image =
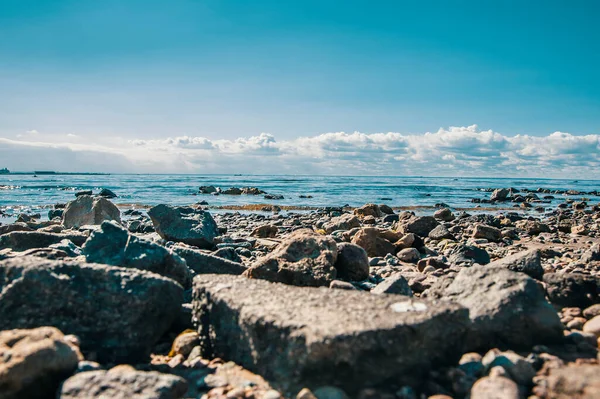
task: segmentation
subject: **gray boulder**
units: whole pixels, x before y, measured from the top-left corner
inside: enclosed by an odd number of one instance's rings
[[[408,220],[401,225],[401,230],[404,234],[411,233],[417,234],[419,236],[423,237],[427,237],[432,230],[439,224],[437,220],[432,216],[423,216],[421,217],[414,217]]]
[[[502,235],[501,230],[495,227],[482,224],[476,224],[473,233],[473,238],[478,238],[487,239],[488,241],[497,242],[502,240]]]
[[[477,263],[483,265],[490,263],[490,257],[486,250],[475,246],[462,244],[458,244],[451,247],[451,249],[446,253],[449,263],[454,264],[460,264],[464,263],[469,264]]]
[[[39,398],[46,398],[57,389],[61,382],[76,370],[79,359],[79,351],[65,340],[63,334],[57,329],[53,327],[41,327],[29,330],[17,329],[0,332],[0,399]]]
[[[357,216],[347,213],[337,217],[333,217],[330,221],[323,224],[322,228],[329,234],[339,230],[349,230],[353,228],[360,227],[360,221]]]
[[[189,207],[174,207],[162,204],[149,209],[148,213],[154,225],[156,232],[164,239],[170,241],[180,242],[201,248],[212,248],[214,245],[214,239],[218,234],[217,225],[209,212]]]
[[[248,268],[241,263],[235,262],[225,258],[206,253],[196,249],[177,245],[172,247],[172,250],[186,261],[188,267],[196,274],[227,274],[240,275]]]
[[[55,326],[65,333],[77,335],[81,340],[81,349],[86,353],[95,353],[100,361],[118,362],[144,359],[158,339],[168,330],[179,311],[183,298],[183,288],[173,280],[151,273],[135,269],[67,261],[54,261],[31,257],[21,257],[0,261],[0,330],[37,327],[47,325]]]
[[[563,307],[578,307],[584,309],[592,305],[600,302],[600,277],[596,276],[578,273],[548,273],[543,275],[543,280],[546,285],[546,289],[548,297],[553,304]]]
[[[513,254],[490,263],[489,263],[488,267],[496,267],[503,268],[517,272],[521,272],[541,281],[544,273],[541,263],[541,255],[539,250],[535,249]]]
[[[89,195],[80,195],[76,200],[68,202],[63,213],[63,219],[62,224],[68,228],[77,228],[86,225],[98,225],[107,220],[113,220],[119,223],[121,222],[120,211],[112,202],[105,198],[99,197],[94,198]]]
[[[439,225],[434,228],[434,229],[430,231],[428,235],[430,239],[437,240],[449,239],[453,240],[455,239],[454,235],[444,226],[443,225]]]
[[[176,281],[184,287],[191,287],[191,274],[184,259],[162,246],[152,242],[141,239],[128,233],[126,229],[114,222],[103,222],[99,231],[94,231],[86,242],[82,249],[87,261],[91,263],[97,263],[145,270],[171,278]]]
[[[359,246],[349,243],[338,244],[338,256],[334,266],[337,270],[337,277],[343,279],[354,281],[361,281],[367,279],[369,276],[369,263],[367,254],[365,250]]]
[[[293,285],[304,286],[328,286],[337,276],[335,265],[338,254],[337,244],[331,237],[319,235],[308,229],[301,229],[294,232],[284,240],[279,245],[273,252],[258,260],[243,275],[255,279],[261,279]]]
[[[185,397],[188,387],[187,380],[171,374],[165,374],[154,371],[146,372],[137,370],[130,366],[121,365],[108,370],[90,371],[79,373],[66,380],[62,385],[58,393],[58,399],[77,399],[75,398],[102,399],[108,398],[115,399],[179,399]]]
[[[370,292],[376,294],[392,294],[409,296],[413,296],[413,293],[406,278],[400,273],[396,273],[386,278],[383,282],[381,282]]]
[[[69,240],[76,245],[81,245],[86,241],[88,237],[81,233],[74,233],[68,234],[58,233],[52,233],[36,231],[14,231],[0,236],[0,249],[10,248],[14,251],[24,251],[35,248],[44,248],[54,244],[58,244],[65,239]]]
[[[492,192],[490,199],[492,201],[506,201],[508,198],[510,194],[510,190],[505,188],[501,188],[503,189],[497,189]]]
[[[492,347],[505,347],[528,348],[536,344],[548,344],[559,342],[563,335],[563,327],[554,308],[546,301],[544,291],[537,282],[524,274],[500,268],[491,268],[487,266],[474,266],[460,270],[454,279],[448,277],[440,278],[427,292],[427,298],[439,299],[459,304],[469,309],[470,317],[472,321],[472,330],[465,349],[469,350],[484,349]]]
[[[392,380],[398,383],[417,383],[425,377],[432,365],[454,364],[463,352],[457,342],[462,342],[469,325],[467,310],[455,305],[429,302],[392,295],[375,295],[365,292],[336,289],[298,287],[230,276],[202,275],[194,279],[193,317],[199,322],[199,334],[206,339],[202,344],[205,353],[231,360],[263,376],[276,388],[293,395],[305,387],[312,389],[326,385],[336,386],[351,394],[360,388]]]

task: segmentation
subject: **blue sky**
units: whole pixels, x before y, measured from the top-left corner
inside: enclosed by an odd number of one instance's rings
[[[165,140],[169,138],[190,137],[223,140],[258,137],[264,131],[285,142],[332,132],[399,132],[416,135],[456,126],[466,127],[477,124],[481,130],[491,129],[509,138],[518,134],[543,138],[559,130],[576,136],[595,135],[600,131],[600,3],[596,1],[378,1],[228,1],[0,0],[0,139],[28,141],[26,131],[35,131],[36,142],[69,145],[66,134],[100,146],[107,137],[118,140]]]

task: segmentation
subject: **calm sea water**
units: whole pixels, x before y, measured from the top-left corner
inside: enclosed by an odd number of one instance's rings
[[[237,175],[149,175],[115,174],[108,175],[0,175],[0,208],[6,213],[32,211],[74,199],[75,191],[92,190],[96,193],[101,188],[108,188],[119,196],[114,202],[120,204],[152,205],[163,203],[178,205],[192,204],[205,199],[211,206],[221,206],[270,203],[280,205],[303,206],[359,206],[368,202],[385,203],[392,206],[409,207],[419,206],[430,207],[442,202],[456,208],[473,207],[472,198],[489,198],[489,193],[481,190],[485,188],[511,187],[532,189],[541,188],[566,190],[573,189],[586,192],[600,190],[600,180],[580,180],[464,178],[400,177],[296,176],[287,175],[275,176]],[[261,196],[199,195],[198,188],[203,185],[213,185],[223,188],[253,186],[272,194],[281,194],[286,198],[282,200],[266,200]],[[564,196],[557,194],[553,206],[564,200]],[[600,198],[591,196],[589,203],[597,203]],[[313,198],[299,198],[302,194]]]

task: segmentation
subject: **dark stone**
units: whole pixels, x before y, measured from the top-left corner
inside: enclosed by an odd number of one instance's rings
[[[14,231],[0,236],[0,249],[10,248],[14,251],[23,251],[35,248],[43,248],[51,245],[60,243],[62,240],[67,239],[71,241],[76,245],[80,246],[89,238],[85,235],[80,233],[71,233],[67,234],[59,233],[51,233],[35,231]]]
[[[482,265],[490,263],[490,257],[486,250],[478,247],[462,244],[458,244],[451,248],[447,255],[449,262],[453,264],[466,263],[472,264],[477,263]]]
[[[544,273],[541,263],[541,255],[539,250],[535,249],[532,250],[521,252],[502,258],[493,262],[489,263],[488,267],[499,267],[518,272],[524,273],[536,279],[541,280]]]
[[[564,307],[578,307],[583,309],[592,305],[600,302],[600,278],[590,275],[575,273],[564,274],[554,273],[548,273],[543,276],[543,280],[546,284],[546,291],[551,302],[556,305]]]
[[[369,263],[367,254],[365,250],[359,246],[349,243],[338,244],[338,256],[334,266],[337,270],[337,277],[343,279],[354,281],[359,281],[367,279],[369,276]]]
[[[170,241],[180,242],[201,248],[212,248],[214,245],[214,238],[218,235],[217,226],[209,212],[188,207],[174,207],[162,204],[149,209],[148,214],[152,220],[157,233],[164,239]]]
[[[186,261],[188,267],[197,274],[229,274],[238,275],[243,273],[247,269],[243,264],[210,254],[191,248],[180,246],[175,246],[171,249]]]

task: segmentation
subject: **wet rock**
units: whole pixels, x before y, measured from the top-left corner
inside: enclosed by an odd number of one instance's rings
[[[101,197],[107,198],[109,199],[116,198],[117,196],[114,192],[109,189],[105,188],[102,188],[99,193],[98,195]]]
[[[171,325],[183,300],[183,288],[172,280],[155,274],[134,269],[66,261],[53,261],[32,257],[22,257],[0,261],[0,294],[0,330],[20,328],[31,328],[44,325],[51,325],[80,338],[82,352],[95,356],[101,361],[128,361],[144,358],[156,342]]]
[[[284,196],[280,194],[267,194],[263,196],[265,199],[274,200],[283,200],[284,198]]]
[[[226,195],[240,195],[242,194],[242,190],[240,188],[234,187],[233,187],[220,191],[221,194]]]
[[[538,249],[534,249],[507,256],[493,262],[489,263],[488,267],[496,267],[503,268],[517,272],[521,272],[541,281],[544,273],[541,263],[541,254]]]
[[[76,200],[68,202],[64,210],[62,224],[67,228],[77,228],[86,225],[98,225],[105,221],[112,220],[121,223],[120,211],[112,202],[105,198],[100,197],[94,198],[88,195],[81,195]]]
[[[349,230],[353,228],[360,227],[360,222],[358,218],[354,215],[350,214],[343,214],[343,215],[331,219],[330,221],[323,224],[323,229],[329,234],[335,231],[342,230]]]
[[[450,263],[455,264],[467,263],[468,264],[479,263],[477,264],[484,265],[490,263],[490,257],[486,250],[472,245],[459,244],[454,246],[448,251],[447,256]]]
[[[497,189],[492,192],[490,199],[492,201],[503,201],[507,200],[510,194],[510,190],[505,188],[500,188],[502,189]]]
[[[431,216],[424,216],[420,217],[414,217],[405,222],[401,224],[400,229],[404,234],[411,233],[417,234],[422,237],[427,237],[430,232],[439,224],[435,218]]]
[[[214,220],[209,212],[188,207],[174,207],[162,204],[149,209],[148,214],[154,225],[156,232],[164,239],[170,241],[180,242],[201,248],[212,248],[214,244],[214,238],[218,235],[217,226]]]
[[[359,281],[367,279],[369,276],[369,263],[366,251],[360,246],[349,243],[342,243],[338,245],[338,256],[334,265],[337,270],[337,277],[343,279],[354,281]]]
[[[536,344],[549,344],[557,342],[562,338],[563,326],[553,308],[546,300],[543,290],[537,282],[524,274],[487,266],[474,266],[460,270],[454,279],[444,277],[428,290],[427,297],[450,301],[461,305],[469,309],[471,319],[473,323],[471,334],[467,343],[469,349],[473,350],[492,347],[528,348]]]
[[[543,275],[543,280],[546,285],[546,290],[549,298],[552,303],[560,306],[585,308],[596,303],[600,303],[600,278],[595,276],[577,273],[562,274],[560,273],[547,273]]]
[[[401,273],[396,273],[387,278],[382,282],[377,285],[370,293],[377,294],[392,294],[409,296],[413,296],[413,293],[407,281]]]
[[[432,364],[440,365],[455,362],[462,354],[455,342],[461,342],[468,327],[468,316],[466,310],[454,305],[427,302],[393,295],[373,295],[366,292],[297,287],[257,280],[210,275],[205,275],[194,278],[194,317],[200,324],[200,336],[206,336],[207,331],[212,332],[204,346],[216,356],[230,359],[261,374],[276,387],[292,395],[304,387],[313,388],[325,385],[334,385],[351,394],[361,387],[376,384],[388,380],[417,382],[424,377]]]
[[[113,399],[142,399],[146,398],[167,399],[178,399],[183,398],[187,391],[188,387],[187,381],[178,376],[151,371],[150,372],[138,371],[132,367],[121,365],[106,371],[102,370],[79,373],[66,380],[61,387],[58,394],[58,398],[65,399],[85,398],[92,399],[103,399],[109,397]]]
[[[386,256],[388,253],[395,254],[395,246],[389,241],[381,237],[381,233],[377,228],[371,227],[367,227],[359,230],[353,237],[351,242],[363,248],[367,253],[369,257]]]
[[[481,238],[486,239],[493,242],[497,242],[502,240],[502,234],[500,229],[494,227],[481,224],[476,224],[473,233],[473,238]]]
[[[35,248],[43,248],[51,245],[60,243],[62,240],[67,239],[78,245],[82,245],[86,240],[87,236],[81,233],[59,234],[35,231],[14,231],[0,236],[0,249],[9,248],[15,251],[23,251]]]
[[[67,342],[62,332],[53,327],[42,327],[28,330],[18,329],[0,332],[0,398],[5,399],[32,398],[45,398],[54,395],[48,394],[55,392],[62,381],[74,372],[77,367],[80,355],[77,349]]]
[[[93,232],[83,247],[82,251],[88,262],[145,270],[171,278],[176,281],[184,287],[191,287],[191,274],[184,259],[162,246],[152,242],[144,240],[132,235],[124,228],[114,222],[104,222],[98,231]]]
[[[187,266],[197,274],[229,274],[238,275],[243,273],[247,269],[243,264],[197,250],[192,248],[180,246],[175,246],[171,249],[186,261]]]
[[[200,186],[199,188],[199,192],[202,194],[210,194],[215,193],[217,192],[217,188],[213,186]]]
[[[254,279],[261,279],[293,285],[306,286],[327,286],[338,276],[334,265],[337,259],[338,253],[336,242],[330,237],[318,235],[307,229],[301,229],[294,232],[288,237],[271,253],[260,259],[243,273],[248,277]]]

